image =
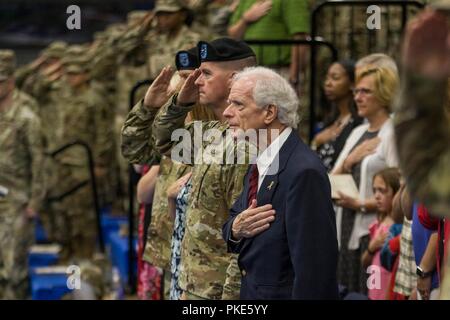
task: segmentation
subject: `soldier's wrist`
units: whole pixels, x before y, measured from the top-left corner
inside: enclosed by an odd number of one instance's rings
[[[178,96],[179,95],[175,95],[173,99],[174,105],[178,107],[185,108],[191,107],[195,105],[195,102],[185,102],[179,101]]]
[[[146,103],[144,99],[142,104],[144,108],[150,111],[155,111],[156,109],[156,111],[160,109],[160,107],[155,106],[151,104]]]
[[[138,109],[139,116],[140,118],[147,119],[151,118],[157,113],[159,109],[153,108],[147,105],[146,105],[144,100],[142,100],[139,106],[139,111]]]
[[[168,112],[173,115],[177,115],[186,114],[191,110],[195,104],[196,103],[189,104],[179,105],[178,98],[177,100],[178,94],[175,94],[172,99],[172,103],[170,104]]]

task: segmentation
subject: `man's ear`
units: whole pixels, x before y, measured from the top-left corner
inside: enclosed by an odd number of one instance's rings
[[[232,71],[229,75],[227,82],[227,86],[230,91],[233,81],[234,77],[237,73],[237,71]]]
[[[270,124],[278,118],[278,108],[276,105],[270,104],[270,106],[269,104],[265,110],[265,114],[266,113],[264,121],[266,125],[268,125]]]

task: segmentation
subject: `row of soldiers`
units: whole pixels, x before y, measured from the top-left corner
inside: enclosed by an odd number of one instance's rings
[[[27,251],[34,239],[34,219],[39,215],[49,240],[62,244],[61,262],[91,260],[94,255],[97,234],[87,154],[85,148],[78,144],[62,151],[57,150],[78,140],[92,151],[101,207],[113,204],[123,213],[125,198],[113,203],[119,194],[125,196],[128,163],[119,155],[119,136],[128,108],[130,90],[137,81],[155,77],[165,65],[174,64],[174,55],[177,50],[190,48],[198,42],[201,36],[186,25],[188,17],[186,7],[176,0],[159,0],[153,11],[133,11],[128,14],[126,23],[113,25],[94,35],[93,43],[70,45],[59,41],[51,44],[31,63],[17,69],[15,53],[10,50],[0,50],[0,121],[2,129],[0,133],[0,184],[8,193],[0,199],[0,298],[10,299],[26,297],[28,293],[27,272]],[[136,97],[142,97],[144,92],[138,93]]]
[[[1,260],[0,298],[6,291],[5,297],[22,297],[26,290],[17,290],[19,282],[26,288],[26,249],[32,240],[32,228],[13,228],[15,224],[24,222],[19,212],[25,212],[25,216],[31,218],[38,212],[50,239],[64,245],[63,261],[74,257],[89,258],[93,254],[96,232],[95,227],[92,195],[89,186],[89,175],[85,151],[79,145],[51,157],[54,151],[67,144],[78,140],[86,143],[94,153],[95,175],[100,185],[100,202],[102,206],[112,203],[117,196],[126,194],[127,174],[128,165],[119,152],[120,130],[126,118],[130,90],[136,82],[147,78],[154,79],[165,65],[173,65],[176,51],[194,47],[200,39],[208,40],[226,32],[226,19],[211,26],[210,16],[216,16],[223,8],[225,17],[231,13],[224,12],[239,1],[158,0],[153,12],[137,11],[129,13],[126,23],[112,25],[104,31],[96,33],[92,43],[80,45],[71,45],[61,42],[52,43],[35,61],[16,70],[13,51],[2,51],[0,57],[2,79],[0,83],[0,120],[8,130],[0,131],[0,184],[9,190],[7,197],[0,200],[0,212],[8,212],[0,216],[0,222]],[[188,8],[195,10],[197,20],[190,26]],[[145,92],[137,91],[136,98],[142,98]],[[124,205],[120,202],[115,204],[122,211]],[[4,289],[8,286],[16,290]]]

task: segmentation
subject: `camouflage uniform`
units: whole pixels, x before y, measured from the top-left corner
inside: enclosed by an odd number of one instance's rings
[[[227,252],[227,247],[221,236],[222,226],[228,216],[229,210],[237,197],[242,192],[242,182],[248,166],[244,165],[195,163],[192,170],[192,182],[193,188],[188,204],[185,235],[183,239],[181,253],[180,287],[189,294],[208,299],[239,299],[240,275],[237,265],[237,257]],[[187,114],[192,108],[181,108],[173,105],[174,96],[163,108],[156,118],[154,124],[153,131],[156,149],[163,154],[168,155],[175,144],[171,139],[171,134],[175,129],[186,128],[194,138],[194,123],[184,126],[184,121]],[[202,122],[202,130],[215,129],[225,132],[227,125],[214,121]]]
[[[155,188],[152,205],[152,216],[151,223],[148,230],[143,259],[151,264],[164,270],[165,275],[170,275],[171,242],[173,229],[173,220],[169,215],[168,209],[167,190],[170,185],[184,175],[189,172],[190,167],[182,164],[174,163],[169,158],[164,156],[160,162],[160,168]],[[158,109],[149,109],[143,106],[143,101],[140,101],[132,110],[129,114],[123,127],[122,134],[122,152],[125,158],[134,164],[156,163],[161,156],[154,151],[153,144],[148,142],[151,140],[151,128]],[[164,286],[167,292],[170,288],[170,281],[168,286]]]
[[[148,61],[149,75],[151,79],[155,79],[163,68],[168,65],[175,67],[174,61],[174,57],[177,51],[182,50],[186,50],[195,46],[200,39],[200,35],[190,30],[187,26],[183,25],[176,36],[170,39],[167,34],[162,34],[155,32],[151,32],[146,39],[149,50],[148,51]]]
[[[117,42],[117,46],[120,46],[122,53],[119,57],[117,76],[117,109],[115,119],[115,128],[116,136],[120,137],[121,128],[129,111],[129,97],[131,89],[138,81],[146,79],[155,79],[164,66],[169,65],[174,66],[174,57],[177,51],[195,46],[200,38],[199,34],[193,33],[184,25],[174,38],[169,38],[167,35],[158,33],[156,30],[149,31],[151,26],[134,26],[135,23],[134,18],[139,18],[140,14],[136,13],[129,16],[129,22],[130,30]],[[128,162],[127,164],[119,154],[119,160],[121,175],[121,181],[128,182]],[[142,87],[135,93],[135,101],[144,98],[146,88]],[[161,8],[171,1],[161,1]],[[175,9],[179,10],[179,6],[174,3]],[[171,6],[168,10],[173,10]]]
[[[92,199],[92,194],[89,182],[89,174],[85,150],[80,147],[76,146],[56,156],[55,160],[58,164],[58,188],[62,198],[55,205],[59,210],[59,217],[63,219],[59,223],[62,228],[59,237],[65,246],[66,254],[73,254],[77,257],[90,258],[95,247],[96,233],[96,225]],[[108,110],[104,100],[87,84],[78,88],[72,88],[69,99],[64,102],[63,118],[64,128],[60,142],[63,145],[79,140],[87,144],[91,150],[96,168],[106,169],[112,148],[110,129],[107,122],[108,117]],[[68,56],[65,61],[65,72],[88,73],[87,60],[74,52],[83,48],[73,48],[74,56]],[[61,195],[72,190],[75,190],[65,197]]]
[[[114,83],[111,83],[113,88],[114,94],[110,95],[113,99],[110,105],[114,108],[112,113],[111,111],[114,139],[118,144],[115,146],[116,176],[114,177],[119,185],[116,189],[121,195],[126,195],[128,191],[128,165],[121,155],[119,145],[121,128],[125,120],[126,115],[129,111],[129,99],[130,91],[137,81],[147,79],[146,52],[144,44],[144,38],[152,25],[139,22],[149,13],[144,11],[130,12],[125,30],[114,30],[104,34],[104,41],[100,42],[93,56],[93,64],[92,69],[94,78],[99,78],[99,74],[104,78],[114,76]],[[142,88],[136,94],[137,99],[143,97],[145,93]]]
[[[4,107],[0,112],[0,185],[7,188],[9,192],[6,197],[0,199],[0,299],[25,299],[28,293],[27,264],[27,252],[34,239],[34,225],[25,215],[25,208],[31,208],[35,211],[40,210],[41,204],[45,191],[45,186],[42,174],[42,168],[44,153],[44,145],[39,118],[33,113],[30,98],[24,98],[20,92],[16,90],[12,94],[12,104]],[[2,81],[11,77],[14,69],[14,53],[9,50],[0,50],[0,76]]]
[[[34,86],[35,82],[41,80],[37,73],[38,69],[42,66],[37,66],[32,63],[23,66],[17,69],[15,73],[16,82],[16,86],[22,90],[32,95],[32,92],[28,92],[28,89],[33,86]],[[46,48],[42,51],[41,56],[46,60],[50,59],[58,61],[60,59],[61,59],[67,47],[67,43],[60,41],[56,41],[52,43]]]
[[[103,104],[109,105],[106,119],[104,118],[105,126],[111,126],[115,121],[117,110],[117,99],[118,95],[117,86],[117,70],[118,66],[117,62],[116,55],[120,55],[120,51],[110,44],[113,39],[117,38],[126,31],[126,26],[121,24],[110,26],[107,30],[102,33],[102,37],[96,39],[89,49],[88,55],[91,62],[90,71],[90,87],[95,91],[98,96],[102,96],[105,101]],[[119,139],[113,128],[110,132],[110,140],[112,144],[111,151],[106,162],[107,171],[98,186],[100,206],[104,207],[115,202],[115,206],[119,204],[116,200],[116,193],[119,193],[119,168],[118,145]]]
[[[66,86],[62,80],[62,71],[57,61],[62,58],[67,48],[66,44],[62,42],[54,42],[41,53],[46,60],[53,59],[55,63],[51,66],[47,66],[42,64],[34,68],[27,66],[28,70],[16,71],[16,77],[22,77],[22,89],[32,96],[37,102],[37,108],[36,113],[42,121],[42,129],[45,139],[45,144],[46,152],[50,153],[58,148],[63,126],[61,115],[61,102],[67,94]],[[53,162],[50,156],[46,156],[44,165],[45,179],[47,183],[48,193],[39,217],[42,223],[47,236],[48,240],[52,242],[57,240],[54,232],[59,228],[56,224],[52,204],[47,200],[56,194],[57,190],[57,178]],[[26,75],[26,71],[31,71],[27,74]]]
[[[195,18],[190,27],[193,31],[199,34],[202,40],[207,41],[214,39],[218,35],[212,27],[211,21],[212,19],[212,15],[221,7],[226,6],[225,2],[220,4],[214,1],[204,0],[180,0],[181,4],[192,12]]]

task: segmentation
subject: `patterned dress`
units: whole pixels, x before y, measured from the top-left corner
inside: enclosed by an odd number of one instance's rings
[[[328,173],[331,171],[349,136],[353,129],[360,125],[362,123],[362,119],[358,117],[354,118],[352,117],[348,122],[339,135],[335,139],[325,143],[320,146],[317,150],[318,155],[327,169]]]
[[[170,297],[171,300],[180,300],[181,295],[183,291],[180,287],[178,281],[180,272],[181,252],[181,244],[184,236],[185,230],[186,215],[188,199],[190,192],[192,188],[191,179],[186,184],[180,191],[176,199],[176,215],[174,225],[174,229],[172,238],[171,251],[172,252],[171,259],[171,274]]]

